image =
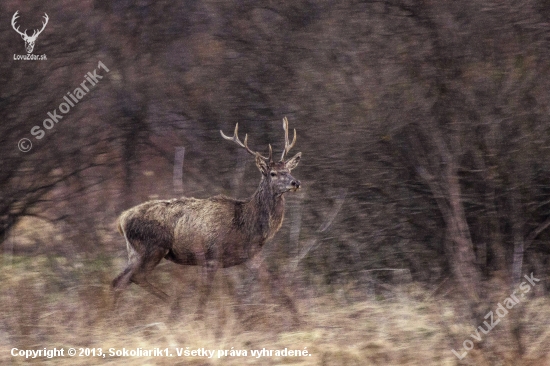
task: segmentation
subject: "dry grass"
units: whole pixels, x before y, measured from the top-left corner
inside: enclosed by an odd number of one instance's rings
[[[517,360],[513,348],[499,355],[500,349],[490,344],[508,343],[506,319],[498,326],[460,362],[451,352],[452,347],[458,349],[474,328],[458,313],[456,304],[446,300],[430,298],[427,291],[415,284],[397,287],[388,296],[356,301],[360,288],[352,287],[344,293],[316,295],[304,291],[297,300],[304,322],[296,327],[291,324],[288,312],[267,296],[253,296],[254,302],[238,302],[233,291],[228,290],[226,279],[231,273],[217,277],[217,286],[208,305],[206,321],[194,320],[196,298],[193,288],[198,273],[191,268],[176,275],[171,264],[161,266],[154,280],[167,289],[169,280],[174,279],[181,288],[188,288],[189,297],[183,302],[183,312],[177,320],[170,320],[170,306],[158,301],[135,285],[123,297],[120,308],[113,313],[110,308],[109,281],[123,265],[122,261],[114,264],[99,260],[74,265],[62,257],[4,256],[0,277],[0,299],[2,308],[0,328],[0,364],[22,364],[27,362],[61,365],[119,364],[130,365],[369,365],[442,365],[472,364],[481,365],[543,365],[550,342],[549,320],[550,302],[545,299],[533,299],[523,304],[523,338],[525,346],[523,361]],[[14,346],[20,349],[67,348],[138,349],[169,348],[175,357],[108,357],[104,359],[89,357],[38,358],[33,360],[10,356],[10,351]],[[248,357],[211,357],[176,357],[175,347],[195,349],[202,348],[210,350],[247,350]],[[305,357],[252,357],[250,350],[285,349],[306,350],[313,355]]]

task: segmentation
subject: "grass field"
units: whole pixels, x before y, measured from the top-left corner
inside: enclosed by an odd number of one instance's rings
[[[112,262],[98,259],[71,263],[64,257],[43,256],[4,255],[0,277],[1,300],[0,363],[16,365],[26,363],[65,365],[115,364],[134,365],[439,365],[548,365],[550,301],[539,298],[527,299],[497,324],[460,362],[450,349],[461,350],[463,341],[469,338],[475,327],[459,311],[461,304],[457,301],[432,295],[432,291],[413,283],[398,286],[372,296],[368,295],[356,284],[342,285],[339,289],[323,291],[304,290],[293,291],[301,314],[301,324],[294,326],[286,309],[253,285],[246,302],[236,300],[234,282],[239,276],[238,269],[220,271],[203,320],[194,320],[197,299],[195,285],[199,272],[194,268],[184,268],[168,263],[160,266],[153,280],[173,295],[175,288],[169,284],[171,280],[186,292],[182,314],[175,320],[171,318],[170,304],[163,303],[136,286],[132,286],[125,294],[118,309],[112,312],[109,282],[123,266],[123,259]],[[13,347],[19,350],[64,349],[64,357],[49,358],[42,356],[27,359],[23,356],[11,356]],[[512,336],[512,325],[521,319],[521,342],[524,347],[520,352]],[[277,356],[276,351],[285,350],[307,351],[308,356]],[[115,356],[124,350],[140,352],[138,356]],[[66,354],[71,347],[76,349],[78,356],[70,357]],[[107,357],[79,356],[101,352]],[[147,355],[155,349],[164,356]],[[198,352],[213,351],[213,358]],[[500,298],[495,294],[495,307]]]

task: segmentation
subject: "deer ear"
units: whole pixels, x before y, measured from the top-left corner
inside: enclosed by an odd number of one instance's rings
[[[269,168],[265,160],[258,154],[256,154],[255,161],[258,168],[263,175],[267,176]]]
[[[296,154],[296,155],[286,162],[285,161],[285,166],[288,170],[292,170],[297,167],[298,164],[301,158],[301,152],[300,152]]]

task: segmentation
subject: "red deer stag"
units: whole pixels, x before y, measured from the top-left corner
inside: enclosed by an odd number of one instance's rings
[[[269,156],[265,157],[249,148],[247,144],[247,135],[242,143],[238,137],[238,123],[231,138],[220,132],[223,138],[234,142],[255,157],[256,164],[261,173],[261,180],[258,188],[249,200],[238,200],[222,196],[200,199],[182,197],[177,199],[149,201],[134,207],[122,213],[119,218],[118,229],[125,238],[129,257],[127,266],[114,280],[112,284],[115,294],[115,305],[120,293],[133,282],[165,301],[168,295],[148,282],[147,276],[163,258],[181,265],[198,265],[205,269],[205,287],[200,297],[197,317],[201,318],[209,294],[214,276],[218,268],[224,268],[238,265],[248,261],[256,255],[267,241],[272,238],[282,225],[285,203],[283,193],[300,189],[300,182],[289,173],[299,164],[301,152],[285,162],[286,155],[296,142],[296,130],[291,144],[288,138],[288,122],[285,116],[283,123],[285,134],[285,145],[280,161],[273,162],[271,145],[269,145]],[[284,301],[297,319],[297,312],[292,301],[283,293]]]

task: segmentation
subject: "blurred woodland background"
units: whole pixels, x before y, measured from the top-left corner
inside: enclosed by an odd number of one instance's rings
[[[308,348],[313,357],[286,359],[177,360],[182,364],[432,365],[550,365],[550,301],[547,294],[550,269],[550,2],[545,0],[465,1],[370,0],[360,1],[154,1],[150,0],[10,1],[0,2],[0,243],[2,255],[0,278],[0,361],[18,364],[25,360],[9,356],[11,347],[165,347]],[[150,199],[189,196],[204,198],[218,193],[245,199],[255,191],[261,175],[248,154],[220,137],[219,129],[230,135],[236,122],[252,148],[266,154],[268,142],[281,152],[284,115],[298,134],[295,152],[302,151],[302,163],[292,174],[304,184],[300,193],[288,194],[284,226],[261,254],[295,297],[305,323],[294,329],[285,320],[285,312],[243,267],[217,272],[218,289],[209,305],[210,319],[194,323],[198,270],[166,263],[157,268],[155,282],[172,295],[178,289],[188,292],[188,315],[169,321],[169,307],[134,285],[114,321],[110,306],[109,284],[127,260],[125,243],[116,230],[116,219],[123,210]],[[463,342],[530,272],[542,281],[461,361],[450,350],[463,353]],[[38,141],[30,133],[101,61],[109,70],[91,91]],[[9,25],[17,9],[21,28],[39,29],[45,12],[50,22],[37,40],[33,54],[47,54],[47,61],[13,61],[13,54],[25,54],[23,40]],[[31,152],[18,151],[17,142],[25,136],[33,142]],[[49,362],[89,365],[90,359],[58,359]],[[184,150],[182,181],[173,177],[182,162],[174,158]],[[150,358],[150,364],[174,364],[174,359]],[[143,364],[144,359],[110,361]],[[236,316],[239,305],[246,315]]]

